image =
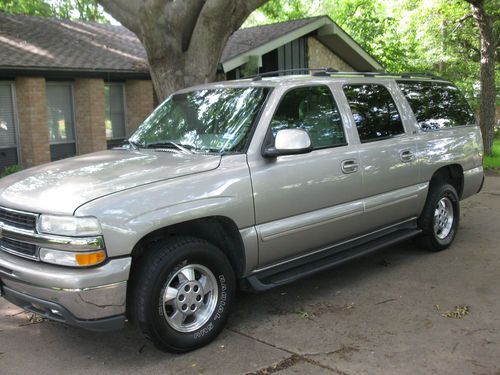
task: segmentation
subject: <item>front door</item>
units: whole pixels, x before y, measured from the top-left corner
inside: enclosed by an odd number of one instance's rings
[[[263,266],[283,260],[349,237],[356,233],[358,218],[363,212],[361,172],[359,166],[357,150],[351,150],[349,143],[337,105],[328,86],[319,85],[293,88],[282,95],[270,122],[265,143],[273,146],[275,134],[281,129],[300,128],[307,131],[311,139],[314,150],[308,154],[281,156],[271,159],[263,158],[259,152],[250,153],[248,158],[253,187],[255,208],[256,226],[259,238],[259,265]]]

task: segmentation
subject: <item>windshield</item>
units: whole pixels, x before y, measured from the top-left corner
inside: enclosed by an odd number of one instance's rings
[[[160,105],[144,122],[129,139],[129,143],[135,146],[143,148],[173,148],[190,152],[213,152],[222,153],[243,151],[247,142],[254,121],[270,89],[261,87],[253,88],[246,88],[226,88],[203,90],[173,95]]]

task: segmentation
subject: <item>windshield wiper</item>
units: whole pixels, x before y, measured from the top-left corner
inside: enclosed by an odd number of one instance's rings
[[[190,154],[195,153],[189,148],[193,148],[193,146],[189,145],[181,144],[171,141],[159,141],[157,142],[152,142],[145,145],[145,148],[159,148],[172,147],[172,146],[185,153],[189,153]]]
[[[140,145],[137,143],[128,139],[124,141],[124,144],[126,144],[130,145],[132,149],[136,150],[138,149]]]
[[[215,148],[205,148],[198,151],[196,152],[201,153],[216,154],[222,156],[226,154],[226,151],[224,150],[219,149]]]

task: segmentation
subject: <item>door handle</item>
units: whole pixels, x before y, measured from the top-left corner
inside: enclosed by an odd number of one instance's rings
[[[353,173],[358,171],[359,167],[359,165],[356,159],[348,159],[341,162],[341,167],[342,171],[344,174],[348,174]]]
[[[400,151],[400,160],[403,162],[410,162],[410,161],[414,160],[415,156],[412,151],[408,150],[404,150]]]

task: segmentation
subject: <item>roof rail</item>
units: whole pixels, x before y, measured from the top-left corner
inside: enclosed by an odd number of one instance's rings
[[[430,73],[413,72],[399,73],[374,72],[344,72],[336,71],[334,72],[327,72],[329,76],[342,75],[342,76],[349,75],[353,76],[376,77],[390,77],[411,78],[422,78],[437,79],[442,80],[443,78]]]
[[[247,77],[245,78],[255,81],[261,80],[263,77],[276,75],[278,74],[289,73],[306,74],[310,71],[312,75],[317,75],[328,76],[328,73],[334,73],[339,72],[332,68],[322,67],[324,68],[296,68],[279,70],[260,73],[258,73],[255,75]]]
[[[425,78],[438,80],[442,80],[444,79],[431,73],[419,72],[392,73],[380,72],[357,72],[339,71],[332,68],[322,67],[324,68],[298,68],[279,70],[261,73],[251,76],[245,78],[255,81],[259,81],[264,77],[287,73],[305,74],[309,73],[313,76],[331,77],[332,76],[347,76],[382,77],[418,78]]]

